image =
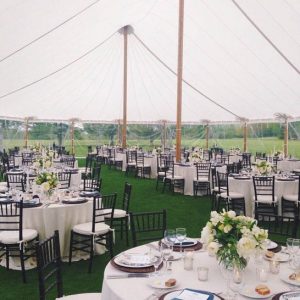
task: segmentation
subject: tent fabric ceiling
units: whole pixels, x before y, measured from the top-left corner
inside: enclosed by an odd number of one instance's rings
[[[178,0],[101,0],[95,1],[79,0],[52,1],[27,0],[3,0],[0,4],[0,60],[8,57],[0,62],[0,95],[1,115],[13,118],[35,117],[39,119],[66,120],[73,118],[92,121],[111,121],[122,118],[123,86],[123,36],[118,30],[127,24],[131,25],[134,31],[128,37],[128,121],[155,121],[163,119],[172,121],[176,120],[176,75],[169,70],[177,71]],[[183,78],[189,84],[183,83],[183,103],[182,120],[186,122],[198,122],[203,119],[214,121],[235,121],[237,116],[249,119],[273,119],[275,113],[279,112],[299,118],[300,114],[300,76],[244,16],[234,2],[240,7],[270,40],[299,70],[300,66],[300,0],[185,0]],[[49,31],[52,31],[12,56],[6,56]]]

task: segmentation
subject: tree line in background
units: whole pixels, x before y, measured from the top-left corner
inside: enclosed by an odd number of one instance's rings
[[[104,139],[110,141],[115,144],[118,139],[118,133],[121,134],[121,128],[116,124],[84,124],[79,127],[75,127],[74,136],[75,140],[99,140]],[[56,141],[61,145],[65,139],[69,139],[69,125],[66,123],[32,123],[29,128],[29,140],[45,140]],[[160,140],[163,135],[163,125],[146,125],[136,124],[127,126],[127,138],[135,140],[143,139],[144,140],[149,140],[150,146],[156,140]],[[283,128],[282,124],[276,123],[265,123],[263,124],[252,124],[248,125],[248,138],[255,138],[277,137],[279,139],[283,139]],[[240,125],[210,125],[209,139],[222,139],[243,138],[243,127]],[[0,120],[2,139],[19,139],[23,137],[24,130],[24,126],[23,122]],[[182,139],[205,139],[205,126],[201,125],[186,125],[182,127]],[[289,139],[300,139],[298,132],[300,132],[300,122],[294,122],[289,124]],[[171,140],[175,138],[176,129],[174,125],[167,125],[166,130],[167,140]]]

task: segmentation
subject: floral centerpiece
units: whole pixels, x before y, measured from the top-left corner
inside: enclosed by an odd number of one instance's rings
[[[215,254],[219,262],[223,264],[225,268],[232,268],[236,267],[242,269],[246,267],[248,258],[259,249],[264,249],[266,239],[268,238],[268,231],[260,228],[257,225],[257,221],[252,218],[244,216],[236,216],[235,211],[224,211],[220,213],[212,211],[210,220],[202,230],[201,235],[202,242],[207,246],[208,251]]]
[[[40,155],[36,156],[35,160],[33,164],[34,167],[37,168],[47,168],[45,169],[52,167],[54,155],[54,151],[49,149],[45,149],[45,151],[43,151],[42,155]]]
[[[194,151],[191,155],[191,159],[193,163],[196,163],[201,162],[202,158],[201,154],[197,151]]]
[[[256,169],[257,173],[261,174],[259,175],[268,176],[273,170],[273,166],[268,162],[264,160],[256,164]]]
[[[51,196],[55,188],[57,187],[58,183],[58,179],[56,174],[47,172],[41,172],[43,173],[39,173],[35,181],[36,184],[40,186],[41,186],[43,192],[49,196]]]
[[[280,151],[275,151],[273,155],[275,157],[279,159],[283,159],[283,153]]]

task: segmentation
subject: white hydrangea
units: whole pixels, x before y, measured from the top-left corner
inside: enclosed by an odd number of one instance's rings
[[[45,183],[41,183],[43,184],[41,185],[43,190],[45,191],[49,191],[50,187],[50,184],[47,182],[43,182]]]

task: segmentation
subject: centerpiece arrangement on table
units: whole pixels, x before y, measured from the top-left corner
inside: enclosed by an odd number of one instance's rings
[[[48,199],[52,196],[55,189],[58,185],[58,178],[56,174],[52,172],[43,172],[39,173],[35,181],[35,184],[39,186],[40,186],[41,190]]]
[[[215,254],[219,263],[223,265],[224,267],[233,269],[235,268],[244,269],[251,255],[255,254],[256,250],[265,250],[266,239],[268,238],[268,231],[260,228],[257,225],[257,221],[251,217],[241,216],[236,216],[235,211],[224,211],[221,213],[214,211],[211,214],[211,218],[201,232],[201,240],[206,245],[209,252]]]
[[[192,152],[191,157],[191,161],[194,163],[198,163],[202,161],[203,157],[197,149],[196,151]]]
[[[273,168],[272,164],[271,164],[268,162],[264,160],[256,164],[254,171],[260,175],[264,176],[268,176],[269,175],[273,172]]]

